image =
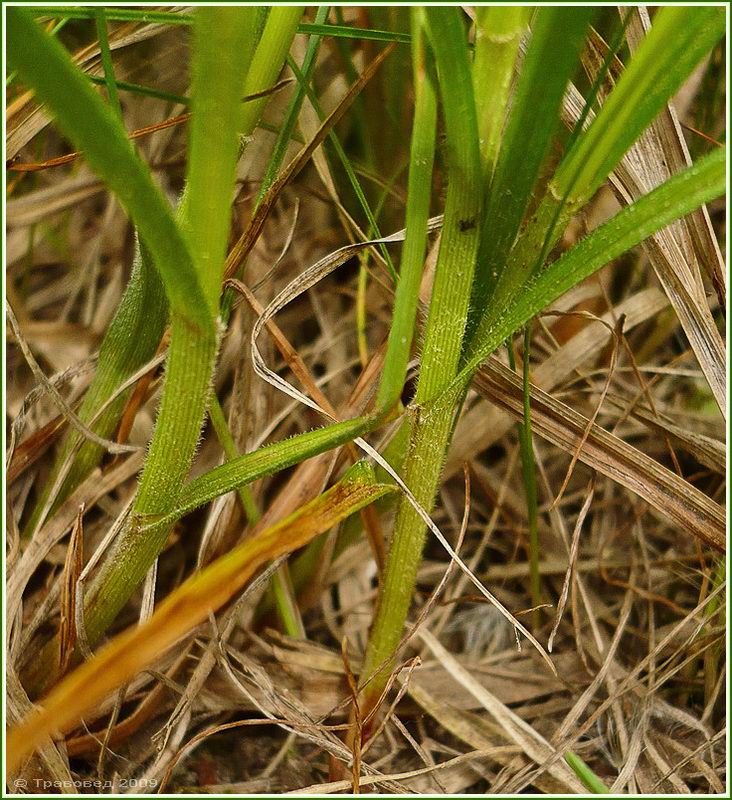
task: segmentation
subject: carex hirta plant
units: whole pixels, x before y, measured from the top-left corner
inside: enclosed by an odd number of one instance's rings
[[[350,517],[349,535],[359,528],[355,513],[382,499],[397,505],[357,681],[343,649],[353,701],[345,752],[358,771],[361,749],[379,728],[379,707],[397,671],[401,649],[408,640],[418,572],[429,531],[479,591],[555,669],[541,641],[539,615],[523,625],[465,565],[431,518],[448,449],[477,371],[507,341],[514,366],[513,335],[524,332],[521,449],[530,523],[530,578],[534,605],[545,599],[540,579],[536,476],[532,450],[530,348],[532,319],[602,267],[725,192],[725,148],[713,149],[637,198],[570,246],[560,246],[571,222],[623,165],[623,160],[725,33],[725,16],[721,7],[662,6],[638,47],[625,49],[631,9],[615,15],[598,71],[585,70],[583,57],[601,22],[599,8],[575,6],[500,7],[412,7],[399,18],[408,30],[360,31],[360,36],[408,49],[411,60],[411,130],[405,159],[404,232],[383,238],[378,217],[392,186],[387,180],[376,209],[360,183],[374,177],[362,163],[355,167],[335,125],[344,109],[328,114],[320,106],[312,78],[324,37],[353,37],[346,24],[328,25],[329,8],[313,10],[314,23],[304,22],[303,7],[200,6],[182,24],[192,24],[189,128],[184,189],[175,207],[164,197],[123,127],[105,25],[109,19],[135,20],[135,9],[67,13],[96,21],[107,100],[28,9],[7,9],[8,65],[50,111],[61,130],[122,204],[136,230],[137,250],[129,282],[100,348],[96,372],[76,414],[99,438],[91,441],[78,425],[66,433],[23,529],[34,538],[102,460],[136,383],[164,355],[165,371],[152,434],[129,512],[93,574],[81,600],[84,646],[95,649],[141,585],[181,517],[236,489],[252,525],[262,513],[248,485],[344,445],[359,447],[378,469],[359,461],[321,494],[339,460],[325,469],[299,510],[265,529],[181,584],[140,628],[122,634],[65,679],[62,633],[55,633],[22,677],[31,696],[57,684],[47,701],[60,717],[36,716],[14,734],[13,767],[55,728],[73,725],[88,707],[150,665],[158,653],[227,603],[265,564],[308,545],[294,577],[278,572],[282,618],[297,617],[286,630],[301,630],[294,593],[316,577],[328,528]],[[309,397],[264,367],[254,336],[249,344],[256,373],[324,416],[324,426],[239,454],[218,398],[212,394],[220,347],[233,313],[235,277],[243,272],[237,246],[228,254],[237,161],[246,151],[289,59],[293,92],[253,204],[251,230],[258,230],[275,197],[324,141],[326,157],[346,174],[348,189],[374,241],[352,244],[301,273],[270,306],[277,311],[354,255],[359,254],[358,314],[360,361],[369,362],[364,317],[369,258],[379,262],[393,304],[372,400],[361,404],[362,414],[346,418],[319,404],[303,364],[296,373]],[[225,451],[225,462],[188,480],[207,415]],[[320,125],[315,138],[284,168],[306,102]],[[581,784],[598,793],[608,788],[566,745],[560,754]],[[365,165],[376,164],[363,106],[355,116]],[[364,438],[388,425],[397,432],[379,452]],[[570,90],[584,101],[575,122],[568,125],[565,110]],[[297,32],[310,36],[301,65],[289,51]],[[333,201],[354,239],[359,229],[337,195]],[[137,654],[116,676],[106,671],[133,646]],[[97,682],[98,692],[72,704],[86,682]],[[17,615],[23,588],[10,593],[9,613]],[[156,19],[180,22],[181,15],[156,11]],[[282,339],[268,310],[264,326]],[[723,406],[723,387],[716,381],[713,396]],[[425,281],[425,262],[432,247],[431,274]],[[416,379],[411,382],[410,363],[417,353]]]
[[[411,434],[404,466],[404,477],[421,505],[431,508],[455,413],[476,369],[503,341],[560,293],[594,271],[587,256],[594,251],[602,259],[624,247],[629,226],[639,242],[647,236],[646,219],[652,228],[678,218],[679,212],[668,207],[665,195],[670,190],[681,201],[681,184],[699,170],[712,170],[718,182],[712,194],[721,192],[725,160],[721,151],[623,211],[559,259],[547,265],[546,258],[573,214],[589,199],[631,145],[725,30],[720,9],[661,9],[653,29],[586,130],[578,132],[550,179],[538,180],[559,125],[561,105],[566,87],[578,67],[581,47],[594,10],[577,8],[538,8],[533,15],[531,32],[497,155],[484,142],[482,166],[475,107],[491,106],[493,98],[475,86],[496,91],[498,110],[505,108],[503,81],[483,81],[473,70],[488,69],[482,52],[491,42],[479,19],[474,62],[470,64],[466,31],[458,9],[426,9],[414,13],[413,23],[429,43],[438,76],[445,127],[448,182],[444,225],[423,342],[420,378],[410,416]],[[366,695],[360,712],[367,715],[382,692],[392,668],[391,658],[401,638],[427,527],[409,498],[400,498],[390,552],[361,680]],[[510,29],[516,9],[494,9],[492,14],[506,17],[502,23]],[[693,180],[704,193],[711,187],[698,172]],[[669,29],[679,33],[670,46]],[[527,220],[525,211],[533,205],[535,209]],[[507,64],[503,53],[497,64]]]

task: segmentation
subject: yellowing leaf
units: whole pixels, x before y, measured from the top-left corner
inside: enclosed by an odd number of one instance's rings
[[[80,666],[56,686],[41,703],[42,709],[8,734],[7,761],[9,773],[14,771],[42,740],[52,732],[68,730],[83,714],[158,658],[169,647],[236,595],[249,580],[263,565],[306,544],[317,535],[396,488],[375,483],[372,468],[364,462],[359,462],[332,488],[281,522],[235,548],[189,579],[164,600],[146,624],[131,628],[114,638],[92,659]]]

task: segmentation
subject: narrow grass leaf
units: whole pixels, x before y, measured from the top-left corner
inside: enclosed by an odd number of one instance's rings
[[[692,166],[671,178],[666,182],[621,211],[609,221],[600,226],[569,251],[528,281],[520,294],[501,316],[488,323],[470,358],[455,382],[460,383],[468,375],[509,336],[545,307],[582,280],[659,230],[725,192],[726,156],[723,151],[714,151]]]
[[[142,10],[129,8],[107,8],[106,13],[107,19],[111,21],[170,24],[180,24],[189,25],[193,24],[193,17],[190,13],[186,14],[153,10]],[[95,19],[95,9],[90,7],[46,6],[35,6],[29,9],[30,13],[37,17],[55,19]]]
[[[437,103],[434,85],[427,72],[425,35],[421,27],[416,26],[413,41],[413,72],[415,96],[415,108],[411,142],[406,215],[406,236],[401,258],[399,280],[396,287],[393,314],[383,372],[376,401],[377,408],[388,410],[396,403],[401,394],[406,376],[416,316],[420,283],[426,251],[436,137]]]
[[[190,98],[186,96],[172,93],[153,87],[125,81],[115,80],[114,85],[118,90],[152,97],[186,106],[190,104]],[[87,75],[88,80],[97,85],[106,85],[107,82],[105,77]]]
[[[312,32],[301,68],[304,83],[299,81],[297,90],[288,107],[275,144],[264,174],[255,205],[258,206],[267,191],[273,183],[280,168],[290,142],[290,138],[296,127],[299,113],[306,95],[305,86],[310,83],[316,62],[320,44],[320,34]],[[322,24],[328,16],[328,6],[323,6],[318,9],[316,16],[316,24]]]
[[[96,19],[98,38],[104,73],[104,79],[110,105],[122,121],[122,111],[117,90],[117,86],[115,81],[113,64],[108,40],[106,16],[104,8],[96,8]]]
[[[409,34],[391,31],[354,27],[355,26],[303,22],[298,25],[297,31],[300,33],[338,38],[405,43],[409,43],[410,39]],[[175,12],[118,8],[105,9],[107,19],[111,21],[188,25],[193,24],[192,15]],[[33,15],[41,18],[62,19],[94,19],[94,9],[81,7],[47,6],[36,6],[29,10]]]
[[[321,24],[317,23],[301,23],[298,28],[299,32],[323,36],[328,36],[336,38],[368,40],[375,41],[406,43],[410,42],[409,34],[398,32],[373,29],[360,28],[347,25],[327,24]]]
[[[596,9],[571,7],[544,7],[537,9],[526,56],[523,63],[487,200],[472,303],[475,315],[482,314],[506,265],[507,258],[532,197],[533,190],[559,124],[559,112],[567,85],[577,68],[586,30]]]
[[[274,444],[263,447],[253,452],[239,456],[199,476],[182,490],[177,506],[164,520],[169,523],[218,497],[243,485],[275,473],[348,442],[372,429],[376,423],[376,417],[360,417],[307,432]],[[159,521],[149,517],[148,522]]]

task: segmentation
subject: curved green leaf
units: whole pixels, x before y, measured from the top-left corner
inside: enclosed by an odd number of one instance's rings
[[[171,208],[152,179],[149,170],[134,150],[120,121],[73,63],[58,41],[44,33],[27,10],[17,6],[7,8],[7,54],[9,63],[49,108],[64,133],[118,197],[130,216],[164,280],[171,305],[189,322],[197,327],[209,328],[212,321],[188,246],[174,220]]]
[[[719,149],[704,157],[695,164],[676,175],[631,205],[625,208],[609,221],[600,226],[570,250],[529,281],[510,305],[486,330],[469,361],[458,377],[456,383],[466,380],[487,356],[491,354],[504,340],[565,292],[612,260],[643,241],[654,233],[709,201],[724,194],[726,186],[726,155],[724,150]]]

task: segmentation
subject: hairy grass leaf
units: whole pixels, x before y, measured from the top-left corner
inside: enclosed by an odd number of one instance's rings
[[[467,47],[458,9],[424,9],[425,25],[436,62],[447,135],[448,189],[441,240],[429,313],[422,348],[422,365],[415,398],[417,408],[441,395],[445,401],[425,415],[419,412],[411,416],[411,440],[404,471],[404,479],[420,506],[429,511],[432,507],[437,483],[451,429],[452,413],[457,397],[445,400],[444,390],[449,386],[458,367],[466,320],[481,225],[480,158],[477,137],[477,122]],[[416,574],[426,535],[425,522],[407,496],[400,499],[375,622],[371,632],[360,683],[367,683],[364,703],[367,712],[373,707],[388,678],[390,660],[399,641],[412,598]],[[416,25],[422,24],[420,17],[414,17]]]
[[[498,318],[489,322],[484,318],[481,338],[476,343],[466,365],[458,378],[459,382],[472,373],[502,342],[547,305],[610,261],[643,241],[657,231],[707,202],[725,193],[726,154],[716,150],[622,210],[613,218],[599,227],[527,283],[512,305]]]

